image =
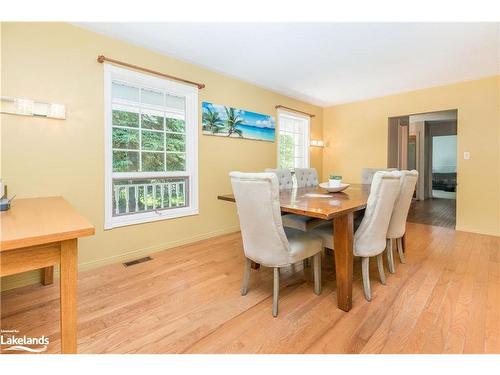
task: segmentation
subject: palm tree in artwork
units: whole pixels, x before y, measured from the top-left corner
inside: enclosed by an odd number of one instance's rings
[[[203,110],[202,120],[203,126],[203,130],[207,130],[212,132],[213,134],[218,133],[222,130],[223,126],[223,122],[219,115],[218,111],[213,111],[209,106],[204,112]]]
[[[242,130],[237,128],[238,125],[243,124],[243,119],[240,118],[238,114],[235,110],[234,108],[229,108],[225,107],[225,109],[227,117],[226,122],[226,126],[228,133],[228,138],[233,133],[237,134],[241,137],[243,137],[243,133]]]

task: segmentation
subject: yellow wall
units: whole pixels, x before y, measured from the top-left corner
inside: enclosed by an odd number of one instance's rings
[[[1,35],[1,74],[1,95],[22,97],[64,103],[67,107],[67,117],[65,121],[7,115],[2,115],[2,177],[12,193],[16,193],[18,198],[27,197],[62,195],[96,226],[95,237],[80,239],[80,270],[110,262],[114,262],[238,229],[238,223],[234,205],[216,200],[218,194],[231,192],[228,172],[232,170],[259,171],[276,165],[276,143],[233,139],[199,135],[199,165],[200,215],[103,231],[104,210],[103,65],[96,62],[96,56],[100,54],[188,79],[205,83],[207,87],[199,92],[199,99],[276,116],[275,105],[282,104],[315,114],[311,126],[311,138],[322,138],[322,109],[178,60],[70,25],[58,23],[3,23]],[[38,279],[38,273],[31,273],[2,279],[2,288],[6,289]],[[311,165],[321,173],[322,151],[318,148],[312,148]]]
[[[500,140],[499,91],[500,75],[488,78],[421,90],[325,108],[323,134],[330,147],[325,147],[323,153],[323,174],[342,174],[345,181],[360,182],[362,167],[383,167],[387,165],[388,117],[452,109],[458,109],[457,149],[457,177],[458,181],[457,202],[457,230],[500,235]],[[463,160],[463,151],[470,151],[471,160]]]

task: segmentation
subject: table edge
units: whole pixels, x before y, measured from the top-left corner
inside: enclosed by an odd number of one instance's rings
[[[344,215],[361,210],[366,208],[367,203],[364,203],[357,206],[327,215],[322,214],[311,211],[306,211],[288,207],[284,206],[280,206],[281,211],[284,212],[289,213],[326,220],[330,220],[335,217]],[[217,199],[222,201],[235,202],[234,195],[218,195]]]
[[[23,248],[41,245],[54,242],[58,242],[82,237],[91,236],[95,234],[95,227],[91,226],[86,228],[72,231],[64,232],[53,234],[23,238],[13,240],[3,241],[0,242],[0,252],[8,251]]]

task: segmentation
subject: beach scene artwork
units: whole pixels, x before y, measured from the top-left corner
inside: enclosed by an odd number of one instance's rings
[[[255,140],[268,141],[273,142],[275,139],[275,122],[274,117],[249,111],[211,103],[202,102],[202,128],[203,134],[208,135]]]

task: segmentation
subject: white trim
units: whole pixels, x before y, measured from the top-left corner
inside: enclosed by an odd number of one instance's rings
[[[277,121],[278,125],[277,134],[278,139],[277,144],[277,166],[279,169],[280,163],[280,131],[281,125],[280,121],[282,116],[284,117],[288,117],[292,119],[297,119],[304,120],[308,123],[304,131],[304,154],[305,164],[304,168],[310,168],[310,149],[309,151],[310,143],[310,117],[308,116],[293,112],[282,109],[278,109]]]
[[[193,86],[125,69],[108,64],[104,64],[104,107],[105,167],[105,185],[104,230],[118,227],[199,214],[198,181],[198,89]],[[181,96],[185,98],[185,125],[186,147],[185,152],[178,152],[186,155],[186,170],[175,172],[144,172],[130,173],[126,172],[112,173],[112,108],[113,104],[112,95],[112,81],[117,79],[129,83],[156,89],[160,88],[168,94],[175,96]],[[151,178],[174,177],[188,177],[189,195],[188,200],[189,206],[120,216],[113,216],[113,182],[113,178]]]

